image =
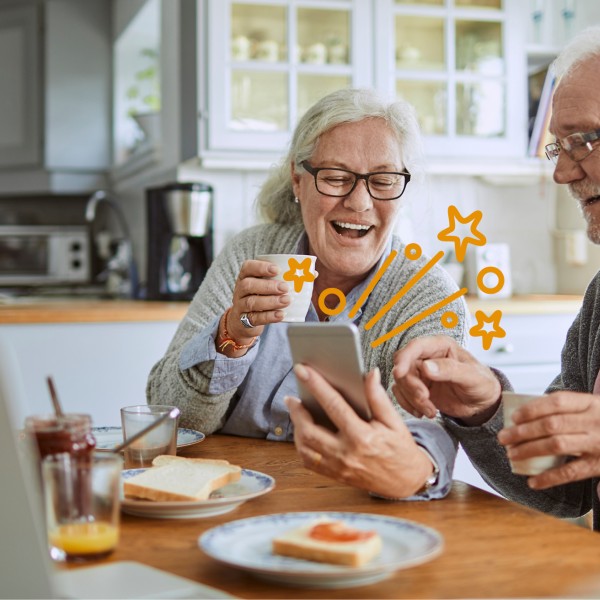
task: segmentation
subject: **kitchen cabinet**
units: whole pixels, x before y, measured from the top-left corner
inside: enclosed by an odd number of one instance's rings
[[[21,408],[17,418],[21,423],[26,414],[52,412],[52,407],[46,384],[46,377],[52,375],[64,410],[70,412],[83,412],[91,415],[94,426],[120,426],[120,407],[128,405],[145,404],[145,386],[151,368],[164,354],[175,332],[179,321],[149,321],[145,322],[111,322],[6,324],[2,325],[2,335],[14,349],[23,375],[25,392],[29,405]]]
[[[384,0],[375,3],[375,27],[379,34],[375,47],[376,87],[403,97],[416,107],[421,127],[424,134],[428,156],[467,157],[523,157],[525,144],[524,105],[526,75],[523,62],[524,32],[521,3],[509,0]]]
[[[34,3],[27,4],[13,4],[0,7],[0,71],[3,75],[4,84],[0,88],[0,168],[19,166],[36,166],[40,159],[40,129],[39,125],[40,89],[38,84],[40,63],[39,40],[40,16],[38,8]]]
[[[579,31],[590,25],[597,23],[600,18],[600,7],[597,0],[528,0],[526,6],[529,14],[527,33],[527,53],[531,61],[539,56],[554,57],[567,42]]]
[[[524,44],[524,30],[517,0],[442,0],[424,2],[417,0],[332,0],[317,3],[310,0],[208,0],[208,17],[205,21],[208,57],[206,105],[201,108],[205,133],[201,156],[241,150],[282,153],[297,121],[309,105],[331,90],[347,86],[373,86],[389,94],[401,95],[416,106],[430,156],[523,156],[526,138]]]
[[[490,350],[483,350],[480,338],[471,338],[469,350],[483,363],[501,370],[508,378],[517,392],[537,394],[542,393],[561,370],[560,362],[561,354],[569,327],[575,319],[576,313],[565,313],[567,314],[503,315],[501,323],[506,332],[506,337],[493,339]]]
[[[22,0],[15,2],[0,2],[0,63],[4,84],[0,90],[0,193],[68,192],[93,190],[105,183],[104,174],[110,162],[110,6],[103,0],[76,2],[69,0]]]
[[[208,72],[207,125],[208,149],[212,151],[232,150],[269,151],[280,152],[288,142],[297,120],[317,99],[338,88],[369,85],[371,81],[370,64],[372,33],[369,2],[354,0],[302,1],[258,0],[254,1],[208,0]]]

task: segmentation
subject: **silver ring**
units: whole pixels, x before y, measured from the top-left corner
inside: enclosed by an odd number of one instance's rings
[[[244,327],[249,329],[254,327],[249,318],[248,313],[245,312],[240,315],[240,321]]]

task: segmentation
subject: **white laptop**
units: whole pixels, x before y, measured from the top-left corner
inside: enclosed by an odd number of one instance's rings
[[[233,598],[220,590],[135,562],[118,562],[69,570],[58,570],[50,559],[44,530],[41,495],[38,478],[34,471],[35,461],[24,453],[32,451],[21,442],[17,445],[15,411],[11,407],[26,405],[18,364],[10,347],[0,337],[0,475],[2,479],[2,491],[0,498],[0,598],[198,598]]]

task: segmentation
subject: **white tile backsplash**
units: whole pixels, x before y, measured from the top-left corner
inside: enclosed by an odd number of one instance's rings
[[[464,217],[476,210],[482,210],[481,230],[490,242],[507,242],[511,248],[513,292],[517,294],[544,293],[557,293],[557,278],[553,232],[555,228],[557,185],[550,180],[533,178],[528,185],[491,185],[476,177],[458,176],[433,176],[411,183],[405,195],[396,230],[406,242],[418,242],[426,254],[431,255],[441,249],[448,252],[453,244],[437,240],[437,233],[448,226],[448,206],[454,204]],[[184,179],[197,179],[212,184],[215,189],[215,251],[220,251],[225,243],[239,231],[257,222],[255,200],[259,189],[266,175],[266,171],[194,170],[185,173]],[[460,226],[459,231],[467,234],[469,226]]]

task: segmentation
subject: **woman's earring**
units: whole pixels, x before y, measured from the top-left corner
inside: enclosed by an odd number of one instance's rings
[[[296,196],[293,201],[295,202],[293,203],[299,204],[299,198]]]

